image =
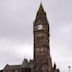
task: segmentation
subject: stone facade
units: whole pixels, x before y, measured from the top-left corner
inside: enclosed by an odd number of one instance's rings
[[[41,3],[39,10],[38,10],[36,18],[34,24],[33,29],[34,33],[33,31],[34,35],[34,72],[51,72],[52,68],[52,64],[50,54],[50,49],[49,44],[50,46],[49,41],[49,35],[50,37],[49,28],[49,24],[47,19],[46,14],[43,8],[42,4]]]
[[[52,63],[52,62],[50,54],[50,48],[49,44],[50,46],[49,40],[50,34],[49,23],[46,16],[46,13],[43,8],[42,4],[40,4],[39,10],[38,10],[35,21],[34,22],[33,28],[34,40],[34,58],[33,71],[31,72],[60,72],[58,68],[57,70],[55,63],[53,68]]]

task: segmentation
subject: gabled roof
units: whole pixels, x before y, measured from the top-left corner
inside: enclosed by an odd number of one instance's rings
[[[11,69],[9,70],[14,69],[27,68],[33,68],[33,60],[30,60],[29,63],[27,59],[24,59],[21,65],[11,65],[7,64],[4,68],[3,70],[7,69]]]
[[[9,65],[7,64],[4,69],[17,69],[21,67],[21,65]]]
[[[24,67],[29,67],[28,60],[26,59],[24,59],[21,66]]]

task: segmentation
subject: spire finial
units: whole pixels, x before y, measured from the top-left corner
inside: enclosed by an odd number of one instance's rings
[[[41,0],[41,4],[42,4],[42,0]]]
[[[44,7],[43,9],[42,0],[40,4],[39,11],[45,12],[44,11]]]

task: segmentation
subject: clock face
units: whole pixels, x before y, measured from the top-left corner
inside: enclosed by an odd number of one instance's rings
[[[42,52],[45,50],[42,48],[41,51]]]
[[[43,28],[43,24],[42,26],[41,24],[37,26],[37,29],[40,30]]]

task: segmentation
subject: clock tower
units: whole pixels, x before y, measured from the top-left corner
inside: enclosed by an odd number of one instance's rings
[[[52,66],[52,64],[50,56],[50,48],[49,44],[50,46],[49,41],[50,34],[49,31],[49,25],[46,15],[46,13],[43,8],[42,4],[41,2],[39,9],[37,13],[36,18],[34,22],[33,28],[34,40],[34,72],[51,72]]]

